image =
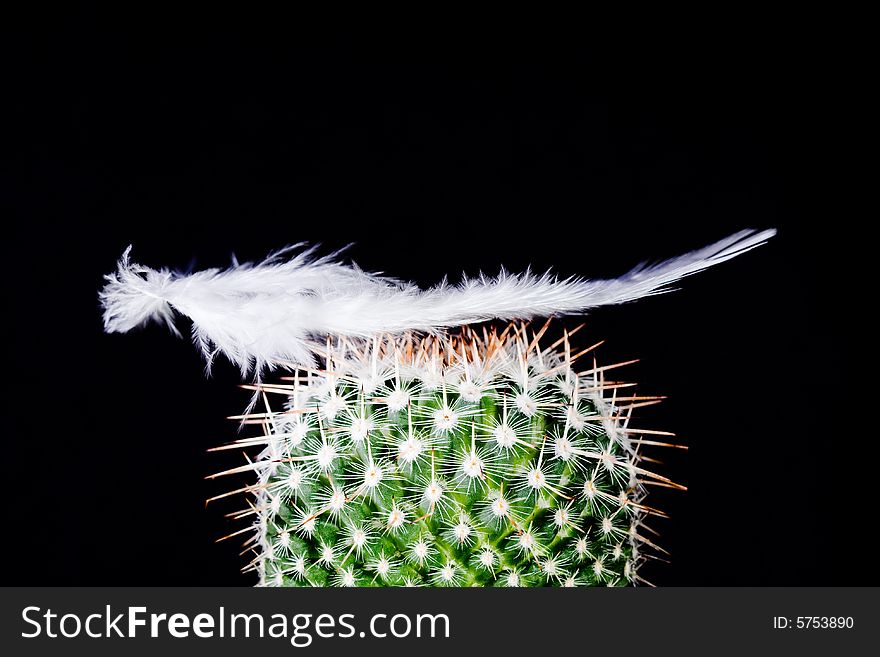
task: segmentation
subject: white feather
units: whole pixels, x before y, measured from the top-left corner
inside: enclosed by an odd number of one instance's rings
[[[426,290],[336,262],[335,255],[314,259],[313,248],[284,259],[299,244],[279,252],[259,264],[237,264],[225,270],[214,269],[188,274],[153,269],[130,262],[128,248],[100,294],[106,332],[126,332],[151,320],[165,322],[175,334],[174,311],[191,318],[193,335],[209,362],[219,351],[246,373],[285,363],[309,366],[321,344],[315,340],[328,335],[363,337],[407,331],[431,332],[454,326],[495,319],[511,320],[580,313],[599,306],[623,303],[668,291],[674,282],[737,256],[764,243],[776,233],[773,229],[762,231],[744,230],[699,250],[653,265],[642,264],[617,279],[589,280],[578,278],[558,279],[550,274],[511,274],[504,272],[493,278],[483,276],[454,285],[443,284]]]

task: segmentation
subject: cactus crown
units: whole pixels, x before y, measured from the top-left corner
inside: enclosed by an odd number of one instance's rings
[[[265,407],[237,417],[245,423],[259,425],[263,433],[219,448],[262,448],[253,462],[214,476],[253,470],[258,481],[243,490],[255,499],[236,517],[253,519],[253,534],[246,543],[254,557],[247,567],[257,572],[261,585],[306,586],[526,586],[627,585],[637,583],[645,547],[659,549],[644,536],[644,518],[660,512],[642,504],[648,480],[675,487],[672,482],[641,467],[642,433],[629,425],[632,408],[656,402],[658,398],[632,396],[626,384],[607,379],[606,373],[619,365],[576,367],[598,344],[573,354],[568,334],[543,347],[549,323],[539,330],[511,324],[503,330],[463,328],[457,335],[405,335],[372,340],[328,339],[321,369],[300,369],[278,382],[253,385]]]

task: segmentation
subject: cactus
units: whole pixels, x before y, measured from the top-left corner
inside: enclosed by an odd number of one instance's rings
[[[675,485],[639,465],[642,432],[629,426],[630,410],[658,399],[633,396],[624,385],[606,380],[605,372],[617,366],[590,365],[578,372],[575,365],[594,348],[572,353],[568,334],[548,346],[541,346],[549,325],[533,334],[526,326],[509,325],[504,331],[464,329],[457,335],[328,341],[321,369],[298,370],[280,383],[254,385],[265,407],[237,418],[262,427],[262,436],[243,438],[220,449],[262,446],[262,450],[250,464],[214,476],[253,470],[258,482],[244,490],[256,499],[240,517],[255,517],[248,545],[255,556],[249,567],[258,573],[260,584],[280,586],[623,586],[638,582],[643,547],[657,547],[642,535],[645,516],[662,513],[642,504],[645,477]]]

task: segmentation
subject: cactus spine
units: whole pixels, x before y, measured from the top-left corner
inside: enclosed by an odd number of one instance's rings
[[[253,500],[237,517],[251,519],[253,533],[247,542],[261,586],[620,586],[638,583],[645,549],[659,549],[645,537],[644,519],[662,513],[643,504],[646,480],[679,487],[642,467],[640,450],[645,432],[629,426],[632,408],[656,402],[658,398],[632,396],[631,389],[605,376],[618,365],[597,366],[590,347],[574,354],[567,334],[546,346],[548,324],[536,332],[525,325],[508,325],[505,330],[464,328],[456,335],[422,336],[411,334],[374,340],[328,339],[321,369],[299,370],[277,383],[255,385],[263,407],[238,418],[261,428],[262,435],[240,439],[219,449],[262,448],[253,462],[213,476],[252,471],[258,480],[244,490]]]

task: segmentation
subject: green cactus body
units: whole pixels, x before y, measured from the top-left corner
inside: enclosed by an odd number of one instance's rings
[[[574,367],[582,354],[572,354],[567,335],[542,348],[543,329],[535,334],[524,326],[510,326],[503,332],[466,329],[456,336],[403,337],[361,342],[329,341],[321,370],[299,370],[279,383],[258,385],[265,408],[243,416],[246,423],[260,424],[263,436],[242,439],[229,446],[262,446],[262,452],[246,469],[256,471],[258,482],[246,490],[256,498],[246,515],[255,519],[249,545],[261,586],[618,586],[636,584],[645,540],[640,529],[646,514],[662,514],[641,504],[646,477],[672,484],[640,467],[639,431],[628,427],[632,407],[653,403],[657,398],[636,397],[604,376],[609,367]]]

